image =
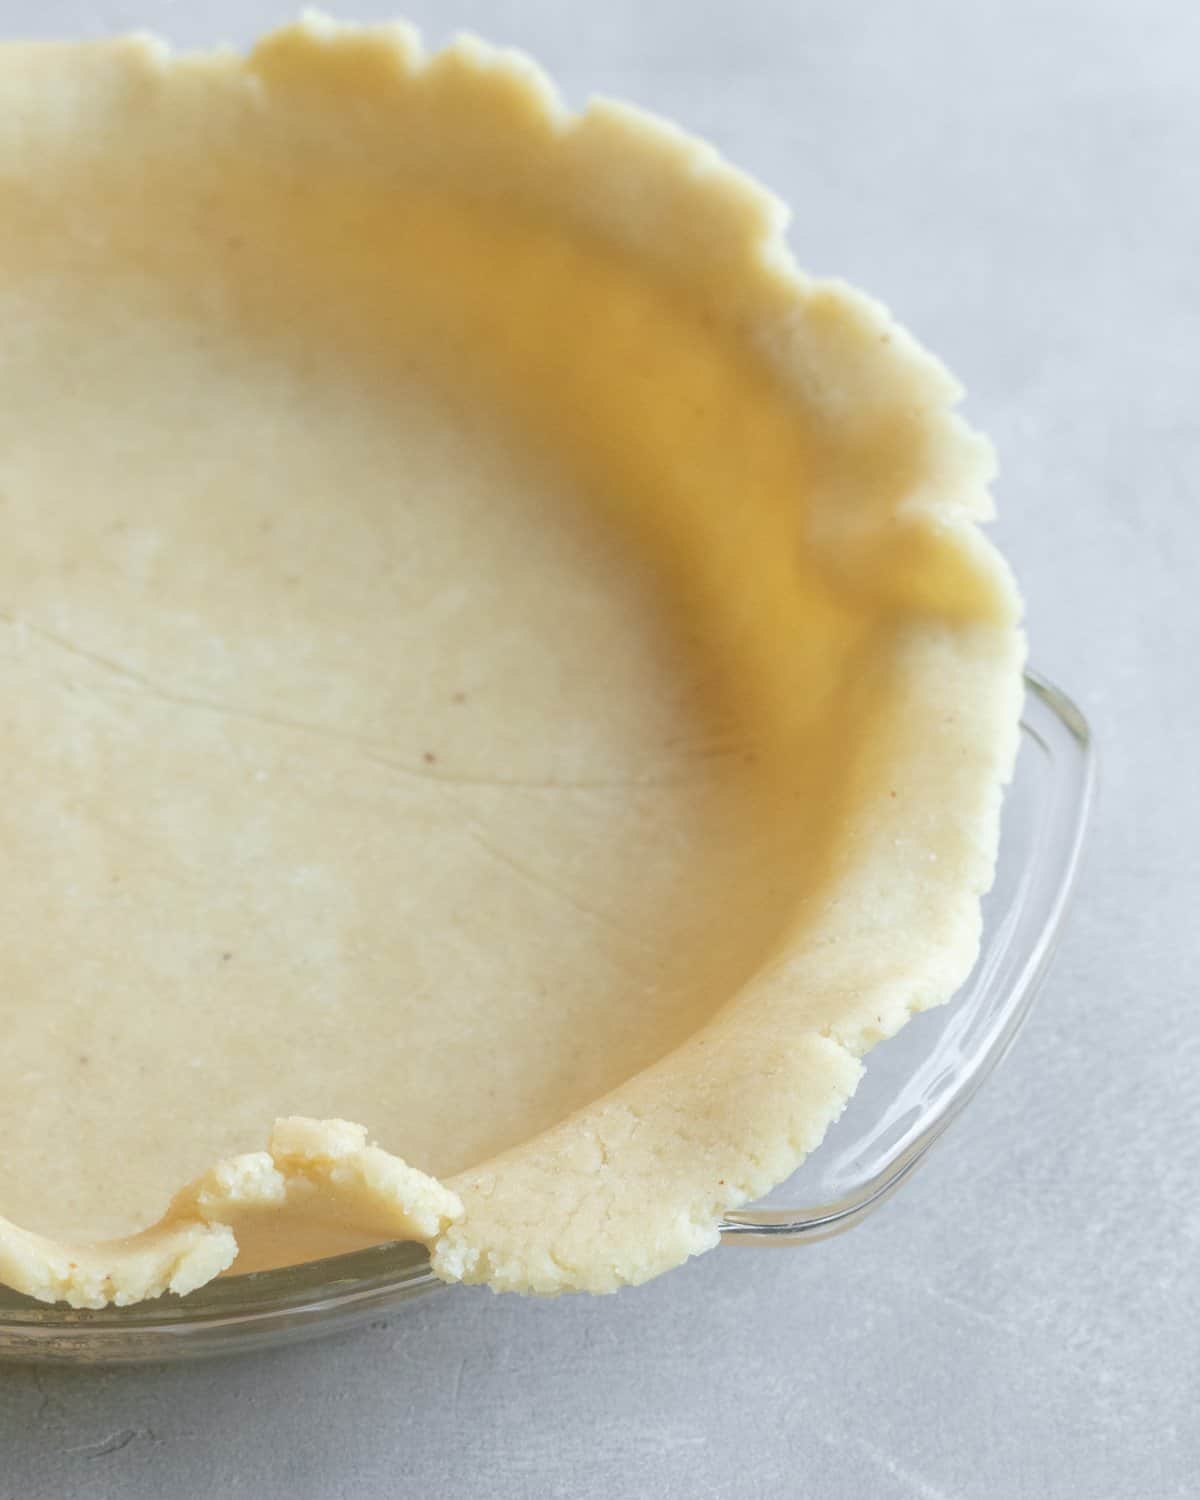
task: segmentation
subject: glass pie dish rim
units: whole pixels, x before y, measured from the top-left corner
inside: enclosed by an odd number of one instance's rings
[[[818,1153],[836,1152],[821,1201],[803,1208],[756,1205],[728,1215],[720,1227],[726,1244],[787,1245],[826,1238],[855,1226],[901,1186],[1006,1055],[1030,1010],[1057,943],[1077,873],[1094,783],[1094,757],[1089,726],[1072,699],[1033,670],[1026,673],[1022,765],[1033,765],[1041,794],[1036,825],[1023,831],[1029,845],[999,919],[986,923],[981,956],[970,979],[951,1003],[949,1022],[880,1115],[843,1141],[836,1125]],[[358,1325],[444,1283],[434,1276],[422,1246],[389,1244],[326,1260],[217,1280],[183,1298],[170,1296],[124,1308],[81,1310],[43,1304],[0,1287],[0,1359],[113,1364],[195,1357],[289,1342]]]

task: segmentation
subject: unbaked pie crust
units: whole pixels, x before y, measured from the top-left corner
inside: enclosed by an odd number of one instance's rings
[[[1014,584],[976,524],[989,516],[990,448],[954,415],[958,386],[878,305],[843,285],[803,276],[785,248],[783,207],[704,145],[640,111],[601,101],[572,116],[528,60],[467,39],[428,59],[406,27],[351,29],[309,17],[251,52],[174,57],[152,40],[0,48],[0,667],[3,701],[0,1282],[87,1308],[194,1289],[219,1273],[294,1262],[398,1237],[424,1241],[439,1276],[543,1293],[637,1283],[716,1243],[720,1216],[787,1178],[845,1105],[871,1045],[954,992],[972,965],[1016,740],[1023,650]]]

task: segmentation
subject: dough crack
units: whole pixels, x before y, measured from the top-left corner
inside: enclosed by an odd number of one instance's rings
[[[525,882],[545,891],[565,904],[583,918],[609,930],[626,942],[643,948],[650,946],[643,935],[627,927],[609,915],[579,899],[556,880],[519,860],[497,845],[482,832],[476,823],[472,821],[467,823],[467,832],[472,841],[493,860]]]
[[[18,639],[34,637],[64,654],[95,668],[135,695],[175,707],[190,709],[281,731],[304,735],[359,751],[366,762],[415,781],[453,785],[482,790],[514,790],[536,792],[619,791],[686,787],[694,778],[686,776],[670,777],[506,777],[460,773],[444,768],[407,762],[384,754],[387,742],[313,721],[171,689],[149,675],[113,657],[84,646],[70,638],[6,609],[0,609],[0,622],[10,627]],[[692,753],[687,758],[695,762],[712,757]]]

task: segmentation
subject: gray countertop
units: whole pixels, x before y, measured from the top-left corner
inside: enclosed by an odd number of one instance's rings
[[[593,90],[632,98],[703,133],[796,206],[793,242],[804,265],[851,278],[881,296],[969,385],[968,415],[996,438],[1003,462],[998,533],[1027,590],[1034,660],[1076,694],[1097,728],[1105,771],[1098,819],[1073,924],[1035,1016],[1012,1058],[903,1194],[843,1239],[792,1251],[723,1250],[619,1297],[539,1303],[461,1288],[435,1295],[360,1333],[283,1352],[186,1367],[101,1371],[0,1368],[0,1500],[277,1496],[300,1500],[484,1493],[496,1497],[801,1495],[899,1500],[1191,1497],[1200,1492],[1199,1010],[1200,500],[1200,9],[1186,0],[916,0],[912,3],[674,0],[409,1],[408,12],[434,41],[459,25],[528,48],[556,74],[574,104]],[[67,36],[149,25],[183,44],[246,39],[289,12],[278,4],[163,0],[0,0],[0,32]],[[354,0],[358,16],[385,13],[376,0]]]

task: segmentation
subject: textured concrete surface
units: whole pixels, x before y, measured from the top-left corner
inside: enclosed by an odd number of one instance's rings
[[[1035,660],[1080,697],[1103,742],[1104,795],[1075,919],[1037,1014],[1011,1060],[914,1181],[880,1216],[841,1240],[790,1252],[727,1250],[619,1298],[538,1305],[465,1290],[440,1294],[361,1334],[277,1354],[183,1368],[103,1372],[0,1369],[1,1500],[259,1496],[306,1500],[485,1493],[503,1500],[550,1497],[785,1495],[882,1500],[1128,1500],[1194,1496],[1200,1488],[1200,1309],[1198,934],[1200,526],[1200,97],[1195,84],[1200,12],[1184,0],[854,3],[508,0],[409,1],[408,12],[435,40],[459,25],[529,48],[557,74],[574,103],[593,90],[633,98],[702,131],[797,206],[793,241],[805,265],[855,279],[884,298],[968,383],[970,416],[995,436],[1003,457],[1000,536],[1026,584]],[[63,36],[149,25],[185,44],[247,38],[288,11],[272,4],[0,0],[0,31]]]

